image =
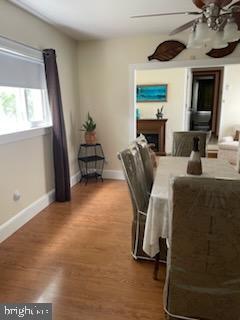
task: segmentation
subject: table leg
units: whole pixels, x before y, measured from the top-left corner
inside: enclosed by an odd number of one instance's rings
[[[160,251],[155,257],[154,270],[153,274],[153,278],[154,280],[158,280],[159,267],[160,261],[159,263],[160,257]]]

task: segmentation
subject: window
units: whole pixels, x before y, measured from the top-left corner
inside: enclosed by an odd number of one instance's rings
[[[8,48],[13,46],[10,40],[0,39],[0,123],[0,135],[12,133],[39,128],[47,127],[51,126],[51,117],[49,107],[46,85],[45,72],[44,67],[43,58],[40,52],[28,53],[23,52],[23,48],[24,46],[16,44],[17,48]],[[35,51],[32,49],[28,49],[28,51]]]

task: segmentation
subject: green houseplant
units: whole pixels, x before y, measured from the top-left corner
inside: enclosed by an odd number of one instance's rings
[[[87,119],[83,124],[83,129],[81,130],[85,131],[85,140],[86,144],[96,144],[96,134],[95,130],[96,128],[96,124],[93,119],[88,112]]]

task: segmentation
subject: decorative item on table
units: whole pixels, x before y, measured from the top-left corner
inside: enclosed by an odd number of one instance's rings
[[[86,144],[91,145],[97,144],[96,143],[96,134],[95,130],[96,128],[96,124],[93,119],[88,112],[87,120],[84,122],[82,131],[85,131],[85,140]]]
[[[162,119],[163,117],[163,110],[164,106],[162,106],[161,109],[161,111],[158,107],[156,115],[157,119]]]
[[[202,164],[199,149],[199,139],[198,137],[194,137],[193,140],[193,149],[191,153],[190,158],[188,162],[187,170],[187,174],[196,175],[201,175],[202,173]]]
[[[141,112],[139,108],[137,108],[136,111],[136,118],[138,121],[141,117]]]

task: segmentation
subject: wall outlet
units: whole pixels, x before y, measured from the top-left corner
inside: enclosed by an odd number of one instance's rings
[[[21,196],[20,192],[16,190],[13,194],[13,200],[17,202],[18,201],[20,200]]]

